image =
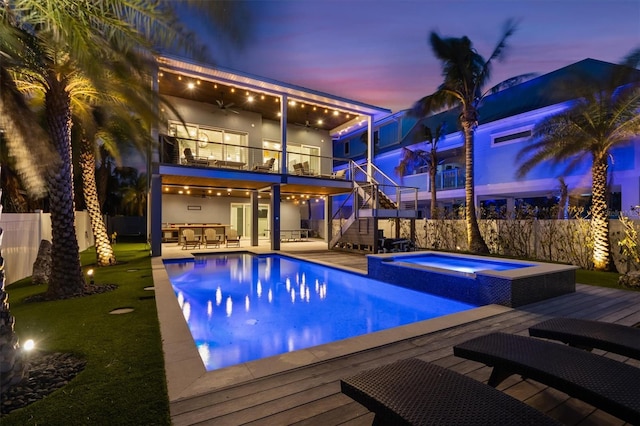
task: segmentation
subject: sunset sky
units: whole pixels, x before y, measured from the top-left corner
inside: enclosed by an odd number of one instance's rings
[[[634,48],[640,47],[640,0],[494,0],[490,1],[380,0],[265,0],[248,2],[255,15],[255,35],[243,51],[211,47],[217,65],[337,95],[397,111],[408,108],[419,98],[433,92],[442,81],[439,61],[435,59],[428,42],[429,33],[435,30],[440,36],[469,37],[480,54],[487,59],[501,35],[504,23],[509,19],[519,20],[518,32],[509,39],[510,48],[504,61],[494,63],[491,85],[516,75],[532,72],[543,74],[589,57],[616,63]]]

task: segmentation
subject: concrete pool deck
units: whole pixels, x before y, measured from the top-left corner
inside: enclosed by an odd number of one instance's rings
[[[490,370],[482,365],[454,357],[451,346],[475,336],[497,330],[525,334],[527,327],[552,316],[576,316],[633,325],[640,322],[640,293],[578,285],[577,292],[518,308],[491,305],[426,321],[210,372],[206,372],[182,315],[160,258],[153,258],[153,274],[165,359],[165,368],[171,409],[172,423],[176,425],[201,423],[230,424],[323,424],[371,424],[372,416],[366,409],[339,392],[339,379],[359,371],[405,358],[416,357],[441,365],[483,381],[487,381]],[[500,389],[567,423],[583,421],[594,424],[622,424],[617,419],[590,406],[539,384],[513,377],[501,385]],[[366,271],[365,256],[326,251],[325,243],[284,243],[281,252],[334,266],[349,265],[352,270]],[[191,257],[191,252],[163,245],[163,258]],[[269,252],[268,246],[240,247],[246,251]],[[625,360],[636,365],[640,365],[637,361]]]

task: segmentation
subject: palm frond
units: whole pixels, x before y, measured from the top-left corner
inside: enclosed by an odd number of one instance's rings
[[[57,166],[57,156],[51,146],[47,135],[42,128],[37,125],[38,119],[26,103],[7,70],[0,66],[0,127],[4,132],[4,139],[7,145],[9,155],[15,159],[15,169],[27,191],[34,197],[43,197],[46,191],[46,185],[44,179],[47,170]]]
[[[518,24],[516,20],[511,19],[506,21],[503,27],[502,35],[489,58],[483,63],[481,73],[476,78],[474,92],[481,96],[482,89],[485,83],[490,80],[491,76],[492,62],[495,60],[501,61],[505,55],[508,47],[507,40],[514,34],[517,29]]]

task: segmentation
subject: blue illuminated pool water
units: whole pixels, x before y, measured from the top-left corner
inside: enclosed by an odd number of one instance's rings
[[[471,259],[458,256],[450,256],[438,254],[424,254],[426,255],[408,256],[395,256],[393,261],[398,261],[425,266],[454,270],[459,272],[472,273],[483,270],[487,270],[502,271],[522,268],[534,266],[530,264],[517,262],[503,262],[486,259]]]
[[[424,320],[470,309],[476,306],[431,295],[380,282],[352,273],[279,255],[258,256],[243,253],[203,256],[193,260],[165,261],[165,267],[194,340],[207,370],[212,370]]]

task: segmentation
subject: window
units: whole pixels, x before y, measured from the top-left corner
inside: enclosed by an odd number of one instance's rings
[[[301,164],[307,162],[309,165],[309,171],[313,174],[318,174],[321,172],[320,167],[320,148],[313,146],[289,144],[287,151],[287,156],[290,172],[294,172],[293,164]]]
[[[281,151],[281,146],[279,142],[268,140],[263,140],[262,145],[263,149],[262,154],[262,162],[265,163],[272,158],[276,160],[275,161],[272,170],[279,171],[280,155]]]
[[[344,144],[344,155],[349,155],[350,152],[349,141],[346,141]]]
[[[523,130],[507,133],[492,136],[492,145],[510,143],[520,141],[523,139],[527,139],[531,137],[532,133],[531,129],[526,129],[528,130]]]
[[[221,160],[241,162],[248,162],[248,135],[245,133],[222,129],[209,128],[194,124],[188,123],[186,126],[178,122],[169,122],[169,134],[174,135],[179,138],[188,140],[182,141],[180,151],[181,154],[184,148],[189,147],[197,158],[204,158],[212,160]]]

